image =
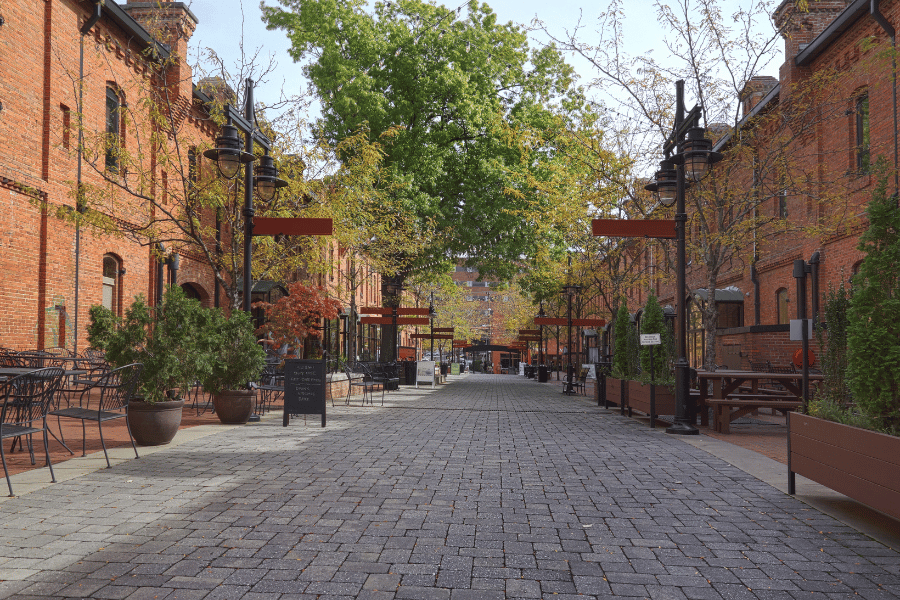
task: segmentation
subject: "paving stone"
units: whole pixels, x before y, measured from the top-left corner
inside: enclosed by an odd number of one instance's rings
[[[557,388],[512,376],[469,375],[434,390],[403,389],[386,395],[384,408],[329,407],[329,428],[293,422],[285,429],[277,418],[207,436],[0,503],[0,581],[0,596],[142,598],[149,594],[168,599],[250,600],[318,598],[475,600],[479,599],[624,597],[683,600],[839,598],[854,594],[867,600],[900,598],[900,558],[898,554],[695,447],[596,406],[590,398],[560,396]]]

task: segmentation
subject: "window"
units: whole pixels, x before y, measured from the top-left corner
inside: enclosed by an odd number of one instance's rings
[[[869,99],[868,94],[862,94],[856,98],[855,115],[856,155],[856,168],[859,173],[868,173],[870,168],[870,131],[869,108]]]
[[[790,319],[788,309],[789,305],[789,301],[787,289],[783,288],[776,291],[776,298],[777,320],[778,324],[788,324]]]
[[[119,165],[120,133],[120,122],[121,116],[120,112],[121,104],[120,98],[117,91],[111,87],[106,87],[106,130],[107,138],[106,142],[105,163],[107,169],[111,171],[118,171]]]
[[[782,180],[779,190],[775,199],[775,216],[784,219],[788,217],[788,208],[787,201],[788,191],[785,182]]]
[[[168,204],[168,179],[166,171],[161,171],[161,198],[163,206]]]
[[[719,302],[717,305],[718,316],[717,323],[717,329],[723,329],[734,328],[743,326],[743,303],[733,302]]]
[[[118,314],[118,290],[119,264],[117,259],[112,255],[108,254],[103,257],[102,288],[102,305],[111,310],[114,314]]]
[[[63,129],[62,134],[62,145],[64,149],[69,149],[71,142],[71,112],[70,108],[64,105],[60,105],[62,116],[62,125]]]

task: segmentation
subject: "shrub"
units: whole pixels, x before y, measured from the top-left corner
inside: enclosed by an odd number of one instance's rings
[[[207,359],[203,337],[212,311],[203,308],[198,300],[187,298],[180,286],[170,286],[164,296],[162,304],[156,307],[149,307],[143,295],[137,295],[121,320],[103,306],[93,306],[90,311],[91,322],[88,328],[88,339],[93,347],[103,349],[110,364],[116,368],[133,363],[143,363],[139,392],[148,403],[172,399],[178,391],[190,388],[198,378]]]
[[[866,254],[859,271],[853,278],[854,291],[849,302],[848,348],[849,352],[848,371],[849,386],[854,399],[860,410],[883,430],[897,432],[900,428],[900,322],[900,243],[900,215],[895,198],[887,195],[887,179],[881,164],[879,182],[867,209],[869,228],[861,237],[857,248]]]

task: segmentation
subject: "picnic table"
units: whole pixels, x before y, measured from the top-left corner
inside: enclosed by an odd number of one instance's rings
[[[730,423],[736,419],[762,408],[770,408],[783,413],[799,408],[802,404],[802,373],[757,372],[753,371],[719,370],[714,372],[698,370],[697,375],[700,384],[699,405],[713,408],[714,419],[713,430],[725,434],[730,433]],[[775,382],[784,388],[783,392],[760,389],[760,382]],[[811,373],[808,376],[810,381],[823,381],[823,375]],[[701,423],[708,426],[708,417],[706,411],[701,411]],[[712,386],[712,395],[708,390]]]

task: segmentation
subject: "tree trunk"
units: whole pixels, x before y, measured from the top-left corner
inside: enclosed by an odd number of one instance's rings
[[[715,272],[710,269],[707,279],[707,284],[708,298],[704,310],[702,311],[703,319],[703,326],[705,334],[705,352],[704,369],[715,372],[716,366],[717,320],[718,316],[717,305],[715,297],[715,293],[717,282],[717,277]]]

